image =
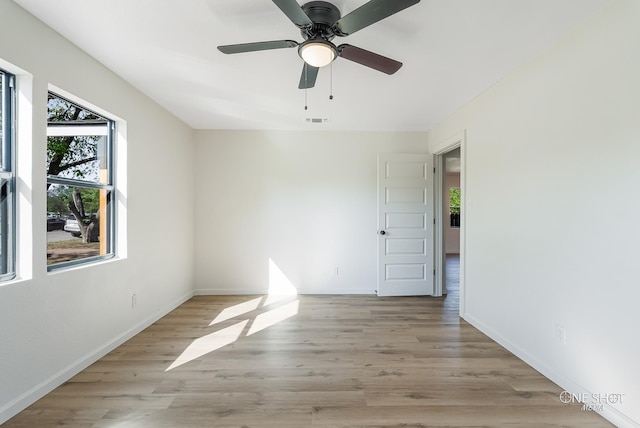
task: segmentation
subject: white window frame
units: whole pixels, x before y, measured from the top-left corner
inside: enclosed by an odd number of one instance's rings
[[[0,113],[2,117],[2,131],[0,169],[0,251],[0,281],[7,281],[16,278],[16,233],[15,158],[16,101],[16,76],[1,69],[2,78],[2,95],[0,101]]]

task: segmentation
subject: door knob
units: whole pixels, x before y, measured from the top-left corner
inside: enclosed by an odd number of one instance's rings
[[[382,230],[378,233],[381,235],[385,235],[386,233],[386,231],[384,230]]]

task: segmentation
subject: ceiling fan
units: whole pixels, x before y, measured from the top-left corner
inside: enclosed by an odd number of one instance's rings
[[[402,68],[402,63],[386,57],[349,44],[334,45],[331,41],[336,37],[348,36],[368,26],[418,3],[421,0],[371,0],[343,17],[337,7],[327,1],[311,1],[301,6],[294,0],[272,0],[300,30],[305,42],[299,43],[293,40],[280,40],[217,46],[222,53],[229,54],[298,47],[298,53],[305,62],[298,88],[305,89],[314,87],[319,69],[333,62],[338,56],[390,75]]]

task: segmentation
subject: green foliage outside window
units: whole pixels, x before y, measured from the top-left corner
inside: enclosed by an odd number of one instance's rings
[[[47,195],[47,212],[54,213],[64,217],[70,214],[69,204],[73,202],[73,188],[66,186],[56,186],[50,188]],[[99,192],[97,189],[79,188],[84,208],[85,213],[97,213],[100,207]]]
[[[451,214],[460,214],[461,199],[460,192],[460,188],[455,187],[449,189],[449,205]]]

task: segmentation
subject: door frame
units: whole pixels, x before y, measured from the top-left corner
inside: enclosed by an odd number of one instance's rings
[[[460,148],[460,161],[461,165],[460,178],[461,207],[460,224],[460,286],[459,313],[462,318],[466,312],[465,286],[466,260],[466,213],[467,209],[466,186],[466,132],[462,131],[454,136],[434,146],[432,151],[434,158],[435,173],[434,182],[434,213],[435,217],[434,258],[435,277],[434,286],[434,296],[442,296],[445,283],[445,248],[444,233],[445,221],[443,212],[444,208],[444,155],[453,150]]]

